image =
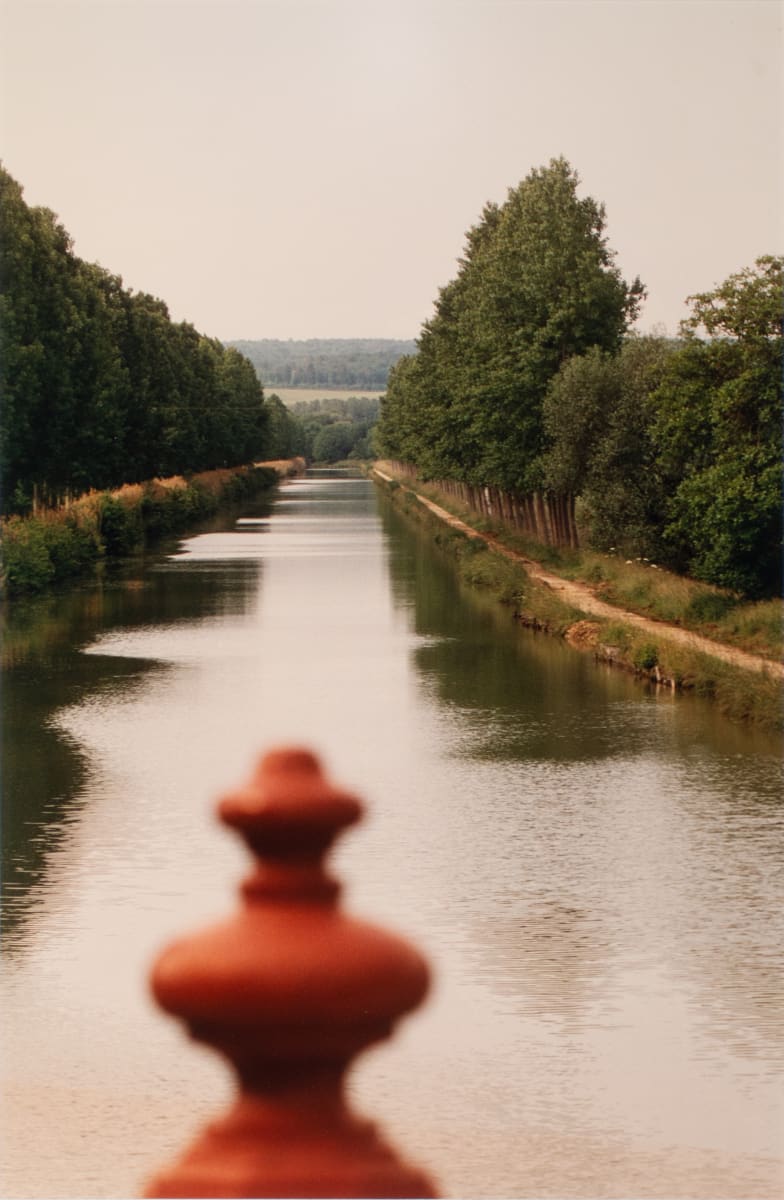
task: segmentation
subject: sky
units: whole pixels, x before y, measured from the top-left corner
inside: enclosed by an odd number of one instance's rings
[[[122,277],[125,286],[162,297],[174,317],[218,338],[416,337],[442,287],[455,275],[467,232],[489,200],[500,202],[530,171],[563,154],[581,177],[580,192],[606,204],[608,242],[627,281],[639,274],[649,291],[638,328],[676,333],[690,294],[707,290],[764,254],[784,251],[782,3],[775,0],[2,0],[0,15],[0,157],[31,203],[52,208],[73,238],[75,253]]]

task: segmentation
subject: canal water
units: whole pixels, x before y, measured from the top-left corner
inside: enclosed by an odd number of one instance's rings
[[[200,1122],[221,1110],[231,1092],[226,1070],[150,1004],[145,983],[149,962],[164,942],[230,910],[246,854],[211,816],[215,796],[245,780],[258,752],[281,742],[306,743],[322,754],[335,780],[365,795],[370,813],[334,855],[351,911],[397,929],[421,945],[435,967],[434,993],[389,1045],[369,1053],[352,1075],[352,1099],[438,1180],[444,1194],[469,1197],[585,1196],[773,1197],[782,1191],[782,805],[778,744],[727,723],[700,701],[655,692],[549,639],[515,627],[509,612],[462,588],[426,531],[410,524],[367,480],[317,472],[283,487],[274,505],[262,504],[98,583],[16,609],[6,630],[3,705],[2,1183],[3,1197],[116,1197],[136,1195],[149,1174],[183,1148]]]

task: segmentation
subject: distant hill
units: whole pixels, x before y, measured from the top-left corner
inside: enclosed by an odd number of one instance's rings
[[[416,348],[414,340],[370,339],[317,339],[295,340],[262,339],[230,341],[227,345],[235,347],[252,362],[264,387],[347,389],[381,391],[385,389],[389,370],[402,356],[414,353]]]

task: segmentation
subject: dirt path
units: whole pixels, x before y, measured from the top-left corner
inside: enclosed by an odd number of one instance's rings
[[[441,507],[412,489],[406,488],[418,501],[446,524],[470,537],[483,541],[497,553],[523,566],[530,577],[546,585],[568,603],[588,614],[611,619],[621,619],[626,623],[657,637],[668,639],[736,666],[784,680],[784,664],[764,658],[710,639],[668,623],[648,618],[610,604],[597,598],[589,586],[573,581],[566,580],[544,569],[539,563],[502,545],[495,537],[482,534]],[[406,485],[374,467],[374,474],[386,481]]]

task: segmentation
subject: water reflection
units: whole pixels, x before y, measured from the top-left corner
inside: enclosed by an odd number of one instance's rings
[[[772,744],[729,726],[705,705],[644,692],[634,680],[513,625],[508,612],[459,587],[447,559],[364,481],[329,474],[283,488],[273,511],[249,509],[230,528],[207,530],[129,573],[14,619],[4,725],[11,758],[5,869],[12,882],[4,980],[6,1195],[108,1196],[135,1192],[147,1171],[179,1148],[192,1125],[218,1109],[225,1076],[148,1009],[143,990],[146,964],[160,941],[227,910],[245,856],[210,823],[213,796],[239,778],[259,747],[296,737],[323,752],[335,777],[368,797],[372,819],[337,852],[351,907],[413,935],[436,963],[438,985],[431,1006],[390,1049],[369,1057],[350,1082],[352,1091],[454,1195],[776,1195],[780,1127],[780,914],[775,882],[782,860],[780,770]]]
[[[768,759],[779,757],[780,743],[761,731],[726,722],[709,703],[690,696],[673,697],[669,691],[639,681],[617,669],[595,663],[590,655],[580,655],[557,639],[513,625],[513,611],[461,582],[449,557],[438,548],[431,534],[406,518],[383,496],[380,507],[384,529],[396,549],[390,556],[391,584],[397,605],[410,614],[415,630],[423,639],[414,656],[422,682],[462,725],[465,753],[491,759],[591,759],[630,754],[675,742],[683,755],[691,756],[702,743],[725,758],[736,753],[742,755],[742,773],[747,771],[753,751]],[[769,774],[769,761],[761,770]]]
[[[721,1128],[725,1147],[750,1134],[759,1154],[781,1151],[784,988],[779,964],[784,932],[779,885],[784,857],[781,769],[776,741],[729,724],[704,702],[643,690],[636,681],[529,631],[513,628],[508,612],[459,585],[451,562],[433,551],[431,536],[383,504],[395,599],[423,640],[411,653],[423,696],[432,706],[429,731],[449,760],[450,809],[460,812],[462,833],[451,832],[439,880],[452,921],[451,937],[464,950],[471,980],[493,994],[493,1003],[528,1025],[530,1042],[545,1051],[544,1069],[588,1107],[598,1085],[620,1128],[675,1140],[684,1133],[698,1145]],[[682,1095],[666,1116],[652,1096],[669,1081]],[[561,1072],[566,1042],[576,1051],[575,1077],[567,1084]],[[648,1118],[629,1073],[650,1081]],[[754,1119],[745,1105],[752,1094],[766,1097]],[[550,1035],[558,1038],[554,1057],[545,1053]]]
[[[122,641],[148,629],[172,630],[246,612],[255,600],[260,580],[261,564],[255,555],[228,554],[215,568],[204,562],[187,572],[173,570],[168,553],[162,552],[108,573],[103,578],[66,592],[13,604],[3,614],[3,687],[0,691],[0,719],[2,723],[2,845],[0,849],[3,895],[0,922],[4,951],[12,950],[17,941],[12,935],[34,886],[43,878],[47,858],[58,850],[70,828],[80,819],[86,800],[87,764],[82,743],[56,720],[58,713],[90,702],[94,711],[141,693],[147,679],[167,672],[165,664],[146,658],[84,654],[85,643],[98,642],[106,635]],[[269,513],[269,500],[258,504],[258,513]],[[213,527],[225,526],[225,518],[209,523]]]
[[[578,655],[555,640],[514,627],[512,611],[460,584],[450,560],[439,553],[428,534],[410,529],[407,539],[400,541],[401,551],[389,557],[392,583],[397,603],[412,613],[415,630],[425,639],[415,654],[416,668],[424,685],[460,727],[460,753],[489,760],[529,761],[583,761],[636,752],[650,735],[649,723],[640,714],[640,693],[636,684],[618,672],[599,675],[592,661]],[[394,538],[403,518],[387,503],[381,508],[387,535]]]

